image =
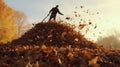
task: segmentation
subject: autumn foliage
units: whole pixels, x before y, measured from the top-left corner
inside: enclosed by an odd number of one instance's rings
[[[22,25],[26,18],[26,16],[22,13],[18,11],[14,12],[14,10],[3,3],[3,0],[0,0],[0,44],[2,44],[4,45],[0,45],[0,67],[43,67],[120,67],[120,50],[113,50],[104,48],[104,47],[90,41],[85,38],[81,33],[76,31],[73,26],[63,22],[39,22],[38,24],[34,24],[34,27],[28,31],[23,35],[19,38],[15,40],[12,39],[15,39],[17,37],[17,33],[21,31],[21,29]],[[79,25],[80,30],[84,28],[86,25],[82,24],[84,25]],[[65,18],[68,20],[71,18],[69,17]],[[15,22],[20,25],[21,26],[16,25]],[[91,22],[88,24],[91,25]],[[83,8],[83,6],[80,7]],[[3,44],[5,43],[7,43],[7,44]]]
[[[14,10],[6,5],[3,1],[4,0],[0,0],[0,43],[6,43],[12,41],[14,39],[15,39],[16,36],[17,38],[16,26],[14,22]]]
[[[95,45],[97,44],[92,43],[94,42],[89,41],[83,36],[78,32],[76,32],[72,26],[73,25],[68,25],[61,22],[54,22],[50,23],[46,22],[47,23],[39,23],[34,26],[34,28],[33,28],[27,32],[20,38],[16,40],[13,41],[12,44],[20,44],[27,45],[25,44],[30,45],[39,45],[44,44],[49,46],[52,45],[57,46],[61,46],[70,45],[74,47],[74,46],[85,47],[90,46],[88,47],[93,48],[97,47]]]
[[[5,44],[12,41],[13,40],[19,37],[25,33],[23,32],[27,32],[25,31],[31,28],[31,26],[32,25],[28,24],[27,17],[23,12],[15,10],[12,8],[8,6],[4,3],[4,0],[0,0],[0,44]]]
[[[90,41],[89,41],[85,38],[79,33],[74,30],[72,26],[59,22],[55,22],[49,23],[50,22],[46,22],[44,23],[39,23],[35,25],[32,29],[27,32],[20,38],[16,40],[15,40],[11,43],[4,45],[0,46],[0,59],[1,57],[0,63],[1,61],[0,66],[2,67],[7,66],[12,67],[16,67],[16,65],[19,67],[104,67],[119,67],[120,65],[120,51],[118,50],[111,50],[105,49],[105,48],[94,43]]]

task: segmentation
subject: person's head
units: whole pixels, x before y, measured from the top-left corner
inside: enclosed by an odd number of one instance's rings
[[[60,5],[56,5],[56,8],[60,7],[58,6]]]

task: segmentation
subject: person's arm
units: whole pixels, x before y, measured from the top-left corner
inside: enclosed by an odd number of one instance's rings
[[[52,12],[53,8],[49,11],[48,15],[48,17],[51,12]]]
[[[62,15],[63,15],[59,10],[58,8],[58,13]]]

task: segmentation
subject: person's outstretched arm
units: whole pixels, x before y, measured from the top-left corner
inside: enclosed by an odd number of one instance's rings
[[[59,10],[58,8],[58,13],[62,15],[63,15]]]

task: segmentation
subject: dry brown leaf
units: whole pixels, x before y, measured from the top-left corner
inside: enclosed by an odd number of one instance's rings
[[[77,42],[80,40],[77,38],[73,39]]]
[[[89,65],[91,66],[96,65],[98,60],[98,56],[95,57],[90,60],[89,61]]]
[[[84,56],[85,57],[89,59],[90,57],[91,59],[91,53],[86,50],[82,51],[82,52]]]
[[[69,52],[67,56],[70,58],[72,58],[74,56],[72,52]]]
[[[37,61],[34,66],[35,67],[40,67],[39,62]]]
[[[67,32],[63,32],[61,36],[61,40],[62,38],[64,41],[65,37],[65,34],[66,36]]]
[[[60,64],[62,64],[62,62],[60,58],[58,58],[59,65]]]
[[[37,35],[38,40],[39,38],[41,37]]]
[[[47,36],[49,37],[47,38],[50,38],[54,35],[51,34]]]
[[[41,50],[43,50],[47,49],[46,45],[42,45],[41,48]]]

